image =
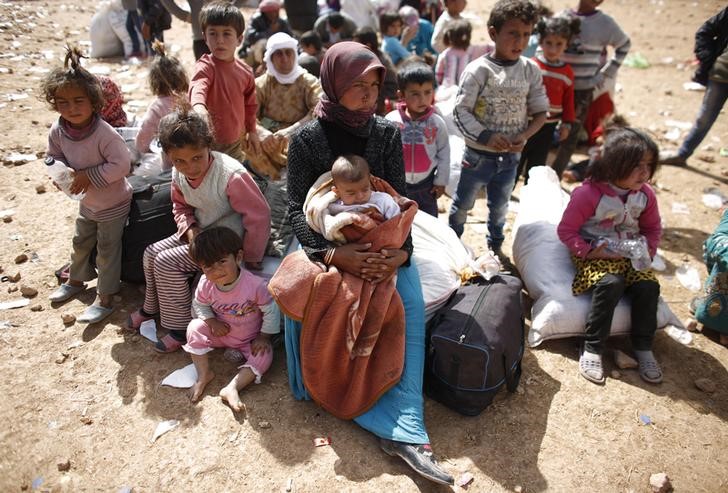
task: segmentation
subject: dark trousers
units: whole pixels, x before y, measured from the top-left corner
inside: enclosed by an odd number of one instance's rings
[[[432,192],[432,188],[434,184],[435,173],[433,172],[427,178],[416,184],[407,184],[407,191],[406,196],[410,199],[416,201],[420,210],[429,214],[435,217],[438,217],[438,211],[437,200]]]
[[[593,88],[582,90],[575,90],[574,94],[575,120],[572,124],[568,137],[560,144],[558,152],[552,167],[560,178],[570,159],[578,143],[578,138],[586,117],[593,98]]]
[[[193,52],[196,60],[198,60],[202,55],[211,53],[204,39],[198,40],[193,40]]]
[[[522,152],[519,164],[517,178],[523,174],[524,178],[524,183],[528,183],[528,172],[532,167],[537,166],[546,165],[547,156],[553,142],[555,130],[559,122],[544,123],[539,131],[532,136],[527,142]]]
[[[596,283],[593,289],[591,305],[586,324],[584,348],[589,352],[601,354],[605,340],[609,336],[614,310],[623,294],[631,298],[631,342],[634,350],[650,350],[655,332],[657,328],[657,319],[656,314],[660,288],[658,283],[651,281],[641,281],[626,287],[624,277],[612,274],[606,274],[601,280]]]

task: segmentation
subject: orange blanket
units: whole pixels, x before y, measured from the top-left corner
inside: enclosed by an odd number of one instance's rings
[[[285,258],[269,283],[269,289],[283,311],[291,318],[302,321],[300,352],[303,381],[312,399],[332,414],[343,419],[350,419],[363,413],[375,403],[381,395],[398,382],[404,365],[404,308],[396,290],[394,278],[374,285],[357,276],[339,271],[334,266],[325,271],[325,266],[310,261],[302,250]],[[386,221],[367,232],[358,240],[362,243],[372,243],[371,251],[401,247],[408,236],[417,208],[416,203],[401,197],[383,180],[373,177],[372,182],[376,190],[390,192],[402,206],[402,213]]]

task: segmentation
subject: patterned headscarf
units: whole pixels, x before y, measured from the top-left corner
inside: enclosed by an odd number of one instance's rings
[[[379,70],[380,86],[384,79],[385,69],[376,55],[366,46],[356,42],[347,41],[337,43],[327,50],[322,61],[320,77],[322,88],[324,93],[314,111],[315,115],[321,119],[337,123],[353,129],[362,127],[369,122],[376,109],[376,97],[372,103],[372,108],[365,110],[352,111],[339,104],[340,99],[358,78],[372,70]]]

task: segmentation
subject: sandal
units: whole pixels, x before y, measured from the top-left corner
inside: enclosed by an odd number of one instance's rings
[[[640,377],[647,382],[655,384],[663,382],[663,375],[661,369],[658,363],[655,359],[651,351],[636,351],[639,363],[639,367],[638,369]]]
[[[142,323],[155,317],[151,316],[147,316],[143,314],[141,309],[138,309],[130,314],[127,319],[126,327],[130,330],[134,331],[138,331],[140,328]]]
[[[182,347],[184,343],[179,341],[174,338],[169,334],[167,334],[160,340],[156,343],[154,347],[155,351],[162,353],[169,353],[174,352],[178,350]]]
[[[602,384],[605,382],[605,378],[603,370],[602,356],[598,354],[589,352],[582,349],[582,350],[579,360],[579,371],[582,376],[593,383]]]
[[[431,448],[429,444],[422,444],[418,445],[380,438],[380,448],[386,453],[391,456],[398,456],[404,460],[415,472],[433,482],[441,484],[450,485],[454,485],[454,478],[449,474],[441,469],[434,457]]]
[[[82,323],[92,324],[100,322],[106,318],[113,313],[114,309],[111,307],[106,307],[99,305],[91,305],[78,317],[77,322]]]
[[[51,303],[59,303],[67,300],[86,289],[86,283],[80,286],[76,286],[65,283],[60,285],[57,289],[50,294],[48,298]]]

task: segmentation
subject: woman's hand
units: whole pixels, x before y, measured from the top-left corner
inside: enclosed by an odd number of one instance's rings
[[[330,263],[339,269],[362,278],[368,281],[374,280],[364,270],[371,270],[371,265],[366,260],[377,257],[381,257],[380,253],[366,251],[371,247],[371,243],[363,244],[351,243],[336,248]]]
[[[73,170],[74,177],[69,190],[73,194],[79,194],[85,192],[89,188],[90,184],[90,180],[86,172],[82,170]]]
[[[607,249],[607,243],[605,242],[593,249],[587,254],[586,259],[619,259],[624,257],[611,251]]]
[[[398,249],[382,249],[379,256],[373,257],[367,260],[367,266],[362,269],[362,277],[370,281],[375,284],[387,280],[395,274],[398,268],[406,262],[407,258],[407,254],[404,250]]]
[[[209,327],[213,335],[217,337],[221,337],[227,335],[230,331],[229,325],[215,318],[205,319],[205,324]]]
[[[256,131],[252,131],[247,133],[247,149],[253,152],[253,156],[260,156],[262,152],[261,145],[259,138]]]

